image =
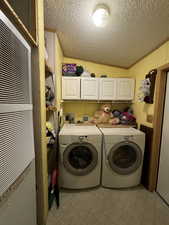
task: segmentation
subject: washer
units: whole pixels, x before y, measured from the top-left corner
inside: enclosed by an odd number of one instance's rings
[[[82,189],[95,187],[100,185],[101,165],[101,157],[102,139],[102,135],[99,129],[95,126],[85,126],[71,125],[65,124],[61,130],[59,134],[60,156],[59,164],[60,170],[60,185],[62,188],[73,189]]]
[[[145,134],[137,129],[131,128],[99,128],[103,134],[103,154],[102,177],[102,186],[110,188],[124,188],[136,186],[140,184],[142,169],[144,152],[145,142]]]

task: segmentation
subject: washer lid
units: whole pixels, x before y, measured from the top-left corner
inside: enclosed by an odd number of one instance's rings
[[[145,135],[143,132],[134,128],[100,128],[101,132],[105,135],[130,135],[128,136],[133,135]]]
[[[142,161],[142,152],[139,146],[136,144],[132,142],[126,141],[116,144],[110,151],[108,157],[109,166],[110,166],[112,170],[119,174],[123,175],[127,175],[132,173],[136,171],[140,166]]]
[[[82,142],[84,143],[74,143],[68,146],[65,150],[63,154],[63,164],[66,170],[73,175],[82,176],[89,174],[92,170],[94,170],[97,164],[98,160],[98,153],[94,146],[88,143]]]

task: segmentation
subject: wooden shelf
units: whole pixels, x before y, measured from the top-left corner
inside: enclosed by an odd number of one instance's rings
[[[46,111],[53,111],[53,112],[57,111],[57,107],[55,106],[48,106],[47,108],[46,106]]]
[[[81,99],[77,100],[69,99],[71,100],[66,99],[68,100],[61,100],[61,103],[77,102],[81,101],[79,102],[93,103],[106,104],[104,103],[117,104],[131,104],[134,102],[131,100],[132,101],[128,100],[121,101],[117,100],[118,101],[114,100],[91,100]]]

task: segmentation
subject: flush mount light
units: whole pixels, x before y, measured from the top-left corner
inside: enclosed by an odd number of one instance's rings
[[[105,27],[107,24],[109,19],[110,13],[109,8],[105,5],[97,5],[92,15],[92,17],[94,24],[98,27]]]

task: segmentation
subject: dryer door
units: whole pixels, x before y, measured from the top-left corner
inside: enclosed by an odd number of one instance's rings
[[[116,145],[111,149],[109,154],[108,157],[108,161],[110,166],[112,170],[119,174],[123,175],[127,175],[132,173],[136,171],[140,166],[142,161],[142,152],[139,146],[136,144],[132,142],[126,141],[125,142],[121,142]]]
[[[64,166],[67,170],[69,172],[74,175],[83,176],[88,174],[96,167],[98,160],[98,153],[94,146],[88,143],[84,142],[80,143],[74,143],[68,146],[65,150],[63,156],[63,162]]]

